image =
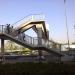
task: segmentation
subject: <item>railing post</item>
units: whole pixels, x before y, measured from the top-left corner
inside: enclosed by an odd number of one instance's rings
[[[34,45],[34,37],[32,41],[33,43],[33,47]]]
[[[30,37],[31,45],[32,43],[32,37]]]

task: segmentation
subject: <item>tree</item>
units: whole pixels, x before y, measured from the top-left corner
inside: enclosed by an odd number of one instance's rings
[[[10,50],[10,51],[18,49],[17,48],[17,47],[15,43],[9,40],[7,42],[6,40],[5,46],[5,50]]]

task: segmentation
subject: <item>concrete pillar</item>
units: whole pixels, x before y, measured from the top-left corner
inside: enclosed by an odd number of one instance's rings
[[[38,28],[38,46],[40,46],[38,47],[42,46],[42,29],[40,28]],[[42,57],[41,59],[42,55],[42,50],[40,50],[40,47],[38,50],[39,55],[39,59],[40,63],[41,61]]]
[[[38,46],[41,46],[42,44],[42,29],[40,27],[38,30],[38,35],[37,33],[38,39]]]
[[[47,32],[47,40],[49,40],[49,31],[45,31]]]
[[[4,61],[4,39],[1,39],[1,51],[2,57],[2,61]]]
[[[4,51],[4,39],[1,39],[1,52],[3,55]]]

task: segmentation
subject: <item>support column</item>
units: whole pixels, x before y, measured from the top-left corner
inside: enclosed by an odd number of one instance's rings
[[[44,45],[48,47],[49,45],[49,31],[47,29],[44,41]]]
[[[49,40],[49,31],[45,31],[47,32],[47,40]]]
[[[1,39],[1,51],[2,57],[2,61],[4,61],[4,39]]]
[[[4,39],[1,39],[1,53],[4,53]]]
[[[40,46],[38,47],[42,46],[42,29],[40,28],[38,28],[38,46]],[[41,63],[42,57],[41,59],[42,55],[42,50],[40,50],[40,47],[38,50],[39,56],[39,60]]]
[[[40,27],[38,30],[38,45],[41,46],[42,44],[42,29]]]
[[[58,45],[60,46],[60,53],[61,55],[62,45],[62,44]],[[61,56],[59,57],[60,59],[60,64],[61,62]]]

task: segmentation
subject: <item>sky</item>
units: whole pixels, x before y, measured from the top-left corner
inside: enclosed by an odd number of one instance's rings
[[[64,0],[0,0],[0,25],[6,25],[8,22],[8,24],[12,24],[26,16],[32,14],[44,14],[45,16],[45,20],[48,25],[49,23],[49,33],[50,39],[52,39],[59,42],[67,42],[67,37],[66,33],[67,34],[66,30],[65,17],[65,11]],[[74,28],[75,22],[75,6],[74,8],[75,4],[75,0],[66,0],[66,10],[67,18],[67,22],[69,33],[69,38],[70,42],[75,41],[75,32]],[[34,35],[32,33],[28,32],[28,34]]]

